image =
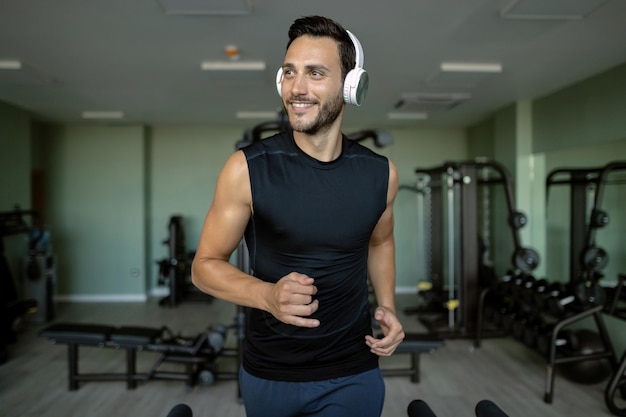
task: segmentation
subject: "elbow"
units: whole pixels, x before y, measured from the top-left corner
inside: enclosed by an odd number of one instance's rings
[[[207,267],[207,261],[208,260],[196,257],[192,262],[191,269],[191,283],[197,288],[203,292],[210,294],[210,288],[207,282],[207,277],[208,275],[206,271]]]

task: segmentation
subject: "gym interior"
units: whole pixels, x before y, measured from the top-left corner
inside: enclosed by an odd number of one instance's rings
[[[428,124],[415,120],[369,126],[347,117],[345,135],[390,158],[398,168],[401,182],[395,205],[397,310],[408,336],[393,357],[380,359],[387,388],[384,417],[404,417],[423,400],[437,416],[626,416],[626,123],[626,65],[625,61],[533,97],[518,97],[467,123]],[[0,72],[0,228],[2,312],[0,382],[0,415],[9,417],[72,415],[184,416],[183,403],[196,417],[244,417],[237,379],[246,310],[199,293],[190,283],[190,265],[219,171],[231,152],[284,127],[283,115],[225,125],[160,123],[63,121],[2,97],[14,81],[4,83]],[[248,266],[243,242],[230,261],[245,270]],[[489,400],[506,414],[477,409],[482,400]],[[276,103],[275,90],[264,99]],[[286,22],[277,43],[282,48]]]

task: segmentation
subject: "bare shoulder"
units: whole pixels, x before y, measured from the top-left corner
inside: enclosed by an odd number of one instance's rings
[[[218,201],[224,198],[228,201],[236,200],[247,204],[251,200],[251,196],[248,167],[244,152],[240,150],[231,155],[226,162],[219,175],[216,190],[216,198]]]
[[[248,176],[248,168],[246,158],[244,153],[242,150],[238,150],[231,155],[227,160],[222,170],[222,174],[240,176],[242,175],[246,177]]]
[[[392,202],[394,200],[398,190],[399,184],[399,178],[397,168],[394,163],[389,159],[389,174],[388,197],[388,202]]]

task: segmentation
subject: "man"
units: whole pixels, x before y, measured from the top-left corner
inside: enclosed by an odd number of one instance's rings
[[[380,416],[384,399],[384,384],[378,364],[378,357],[391,355],[405,335],[395,312],[395,250],[393,234],[393,202],[399,185],[395,166],[385,158],[342,136],[341,125],[346,101],[353,102],[360,98],[349,92],[344,100],[344,79],[352,69],[359,71],[359,41],[334,21],[316,15],[296,20],[290,28],[286,55],[277,77],[278,88],[293,132],[284,132],[263,140],[234,153],[226,163],[218,178],[214,199],[204,223],[192,268],[192,280],[198,288],[214,296],[249,308],[240,385],[248,417],[315,416]],[[252,276],[227,262],[244,234],[249,251]],[[374,314],[384,336],[379,339],[372,336],[368,276],[378,304]]]

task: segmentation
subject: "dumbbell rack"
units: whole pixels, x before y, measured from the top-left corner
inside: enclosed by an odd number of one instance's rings
[[[577,311],[564,312],[564,316],[559,317],[543,312],[547,321],[552,321],[553,326],[549,334],[546,356],[546,372],[544,398],[545,403],[552,403],[554,393],[555,373],[556,366],[560,364],[607,358],[613,367],[617,369],[617,361],[611,341],[602,316],[604,305],[587,306]],[[560,331],[572,324],[588,318],[593,318],[603,345],[604,349],[589,354],[577,355],[567,354],[557,347],[557,341]],[[477,321],[477,329],[474,344],[476,348],[480,348],[485,324],[485,307],[490,292],[495,292],[496,286],[484,289],[480,294]]]

